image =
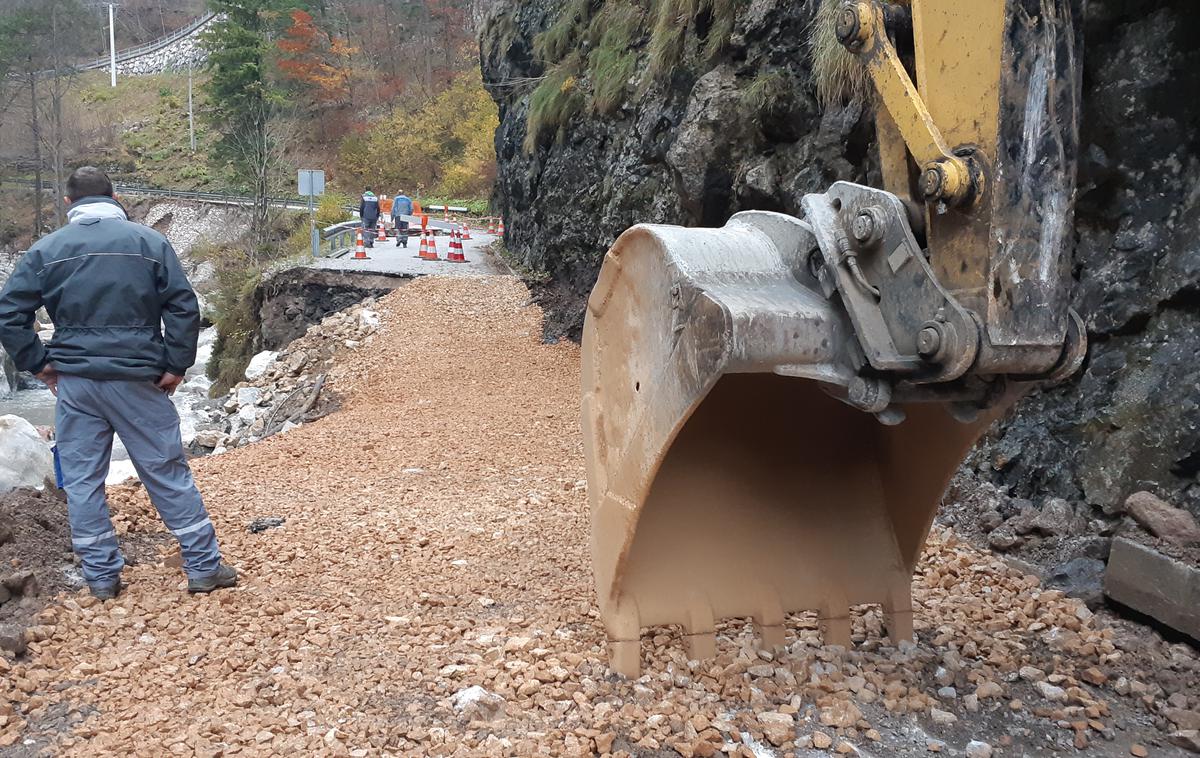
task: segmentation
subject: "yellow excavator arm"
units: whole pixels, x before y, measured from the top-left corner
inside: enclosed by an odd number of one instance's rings
[[[909,3],[847,0],[832,15],[832,32],[874,84],[883,189],[842,182],[803,199],[803,218],[768,212],[739,212],[721,230],[639,225],[625,232],[608,252],[588,306],[584,327],[583,408],[595,582],[614,669],[631,676],[640,670],[639,640],[643,626],[682,625],[693,658],[715,653],[715,622],[724,617],[753,617],[765,646],[782,644],[787,612],[817,610],[828,642],[849,645],[851,606],[881,604],[893,642],[912,636],[911,577],[945,485],[982,430],[1034,383],[1060,380],[1077,370],[1086,348],[1081,321],[1068,307],[1067,279],[1079,109],[1078,0],[913,0]]]

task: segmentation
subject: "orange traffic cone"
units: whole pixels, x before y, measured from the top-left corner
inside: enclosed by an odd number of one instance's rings
[[[469,226],[465,221],[462,225],[461,234],[461,240],[471,240],[472,238],[470,234]]]
[[[421,233],[421,238],[418,255],[416,257],[423,260],[429,260],[428,241],[428,232],[426,231]]]
[[[430,234],[430,241],[428,251],[430,260],[436,261],[441,259],[438,253],[436,241],[436,234],[431,231]]]
[[[443,214],[443,218],[444,222],[450,222],[450,217],[449,206],[443,206],[444,210]]]
[[[378,240],[386,242],[387,240],[387,233],[382,217],[378,220],[376,233]]]
[[[499,222],[498,235],[504,236],[505,230],[503,219],[501,218]]]
[[[489,218],[487,232],[490,236],[496,234],[495,218]]]
[[[362,228],[360,227],[356,233],[356,245],[353,259],[358,260],[365,260],[370,258],[366,254]]]
[[[463,249],[460,232],[456,230],[451,233],[451,238],[449,243],[450,247],[447,257],[447,261],[452,262],[467,262]]]

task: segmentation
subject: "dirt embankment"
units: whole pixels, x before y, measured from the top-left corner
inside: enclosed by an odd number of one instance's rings
[[[786,649],[758,654],[747,622],[720,623],[716,660],[689,662],[677,629],[653,629],[643,643],[643,679],[628,682],[610,672],[590,578],[586,492],[578,417],[579,349],[572,344],[541,345],[541,315],[514,279],[427,278],[415,281],[380,301],[381,332],[330,373],[347,398],[344,409],[319,421],[194,465],[228,559],[244,572],[238,589],[203,597],[186,596],[179,571],[156,559],[127,570],[128,592],[104,605],[74,594],[47,613],[25,659],[0,662],[0,745],[75,754],[523,755],[750,756],[818,755],[810,745],[875,756],[964,755],[1021,756],[1082,749],[1086,755],[1123,756],[1143,744],[1156,756],[1181,754],[1168,740],[1197,717],[1200,666],[1193,651],[1138,628],[1113,624],[937,528],[914,580],[917,644],[894,647],[883,638],[877,608],[856,612],[853,651],[821,646],[812,613],[788,619]],[[127,532],[162,531],[141,495],[115,505]]]

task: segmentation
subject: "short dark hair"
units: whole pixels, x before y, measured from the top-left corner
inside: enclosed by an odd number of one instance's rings
[[[68,178],[66,187],[68,199],[73,203],[85,197],[98,196],[112,197],[114,191],[112,182],[106,174],[98,168],[90,166],[86,166],[76,169]]]

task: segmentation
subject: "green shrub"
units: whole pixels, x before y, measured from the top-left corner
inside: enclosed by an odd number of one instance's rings
[[[315,215],[318,228],[322,229],[329,226],[351,220],[354,215],[345,207],[354,204],[354,198],[347,194],[336,192],[327,192],[319,198]]]
[[[715,57],[726,47],[732,34],[737,14],[746,0],[653,0],[654,24],[651,32],[649,69],[652,76],[662,75],[686,60],[688,34],[697,34],[697,19],[706,14],[708,18],[708,28],[696,52],[699,59],[706,61]]]
[[[244,379],[245,369],[254,354],[257,331],[257,320],[253,311],[253,296],[262,274],[257,268],[229,265],[230,249],[217,249],[215,256],[227,265],[216,264],[216,289],[211,300],[214,312],[213,319],[219,331],[205,372],[214,382],[211,396],[219,396]]]
[[[741,95],[741,101],[745,111],[753,117],[759,120],[782,109],[794,94],[797,85],[788,74],[779,71],[759,72]]]
[[[627,85],[636,67],[637,55],[633,47],[634,40],[644,20],[642,10],[631,3],[620,1],[607,4],[593,21],[590,30],[593,37],[599,37],[593,41],[594,48],[588,58],[588,73],[592,87],[593,107],[597,112],[608,114],[616,110],[624,100]]]
[[[590,10],[590,0],[571,0],[563,8],[556,20],[544,31],[535,36],[533,44],[534,53],[538,60],[547,65],[555,64],[563,60],[576,45],[577,39],[589,20]]]
[[[578,81],[579,56],[573,54],[548,72],[530,97],[530,107],[526,125],[524,147],[527,152],[532,152],[544,133],[553,131],[558,139],[562,138],[569,120],[582,109],[584,100]]]
[[[818,100],[822,106],[827,107],[843,101],[871,101],[874,96],[874,89],[867,69],[860,57],[846,49],[836,38],[836,20],[841,10],[841,3],[837,0],[820,0],[816,17],[810,26],[808,39],[812,61],[813,80],[816,84]]]

